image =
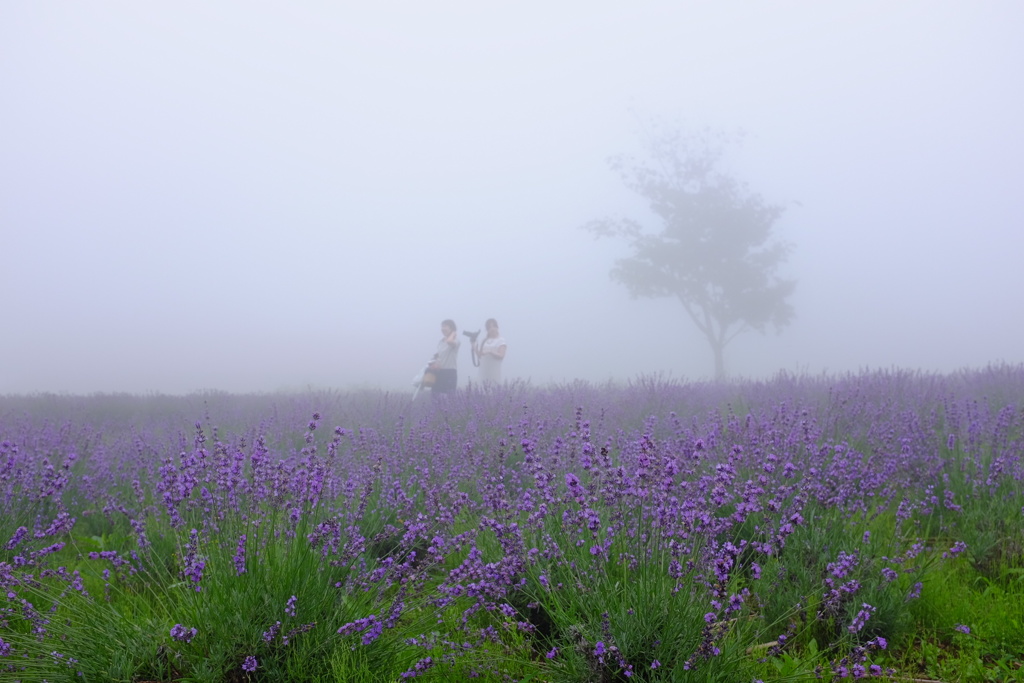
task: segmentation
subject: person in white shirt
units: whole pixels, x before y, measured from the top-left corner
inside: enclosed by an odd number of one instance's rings
[[[487,334],[483,341],[477,343],[476,352],[479,359],[479,375],[481,383],[501,384],[501,371],[503,360],[506,354],[507,346],[505,339],[501,335],[497,321],[492,318],[486,321],[485,325]]]

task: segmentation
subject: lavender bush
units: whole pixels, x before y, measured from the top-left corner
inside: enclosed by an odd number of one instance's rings
[[[412,403],[407,396],[369,392],[239,396],[208,394],[185,397],[0,397],[0,671],[10,680],[326,681],[428,679],[591,681],[728,681],[817,676],[824,680],[882,676],[920,666],[908,653],[923,634],[942,647],[974,648],[983,670],[1014,672],[1024,627],[975,625],[928,600],[963,581],[985,580],[1012,603],[1021,591],[1009,570],[1024,560],[1022,515],[1024,368],[1002,366],[945,376],[892,372],[829,377],[779,376],[770,381],[688,385],[645,377],[625,385],[471,388],[445,400]]]

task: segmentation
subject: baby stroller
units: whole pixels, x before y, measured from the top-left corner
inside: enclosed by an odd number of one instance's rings
[[[429,388],[433,386],[436,380],[436,375],[429,367],[433,360],[432,358],[424,367],[421,371],[414,376],[413,381],[414,391],[413,389],[412,400],[415,401],[422,388]]]

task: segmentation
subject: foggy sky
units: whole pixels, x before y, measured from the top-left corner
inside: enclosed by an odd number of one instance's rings
[[[944,372],[996,362],[1024,363],[1024,130],[1024,92],[1020,86],[1024,6],[1016,2],[922,2],[642,2],[392,3],[94,2],[6,3],[0,14],[0,393],[253,391],[354,386],[403,390],[437,345],[440,320],[453,317],[463,331],[496,317],[509,344],[504,376],[534,381],[629,379],[643,373],[700,380],[713,375],[711,351],[673,299],[633,300],[607,273],[626,245],[593,238],[579,226],[592,219],[623,214],[657,224],[607,165],[609,155],[642,152],[641,121],[652,119],[746,133],[745,143],[728,156],[728,169],[769,200],[787,206],[776,232],[796,247],[784,274],[797,279],[795,322],[779,335],[746,334],[727,347],[727,369],[734,377],[899,367]],[[460,356],[460,385],[473,373],[466,344]]]

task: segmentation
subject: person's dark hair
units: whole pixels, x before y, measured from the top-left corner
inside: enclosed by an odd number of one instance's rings
[[[492,324],[496,327],[500,326],[499,325],[495,318],[490,318],[485,321],[485,328],[489,328]]]
[[[454,321],[450,319],[446,319],[442,321],[441,325],[444,326],[450,326],[453,330],[457,330],[457,327]]]

